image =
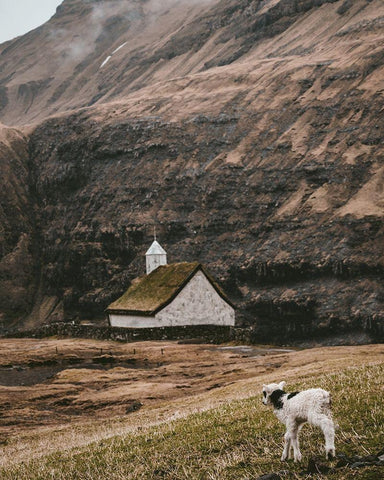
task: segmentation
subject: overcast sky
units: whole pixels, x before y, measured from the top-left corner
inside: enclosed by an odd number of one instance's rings
[[[61,4],[63,0],[0,0],[0,43],[26,33],[44,23],[55,13],[57,6]]]

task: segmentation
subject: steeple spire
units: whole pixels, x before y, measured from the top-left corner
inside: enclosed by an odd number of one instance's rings
[[[152,244],[146,253],[146,273],[148,274],[155,270],[158,266],[167,264],[167,253],[156,240],[156,229],[154,226],[154,240]]]

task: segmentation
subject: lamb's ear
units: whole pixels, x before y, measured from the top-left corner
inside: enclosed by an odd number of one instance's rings
[[[286,384],[286,383],[287,382],[283,381],[279,383],[279,387],[282,391],[283,390]]]

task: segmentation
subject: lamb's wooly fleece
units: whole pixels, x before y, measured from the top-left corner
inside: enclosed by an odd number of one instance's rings
[[[301,461],[302,457],[299,446],[298,434],[303,425],[307,422],[322,429],[325,439],[325,450],[327,459],[335,456],[334,437],[335,428],[331,412],[331,397],[329,392],[319,388],[315,388],[299,392],[287,393],[283,390],[285,385],[284,380],[278,384],[274,383],[267,385],[263,385],[263,402],[265,405],[272,404],[274,408],[274,412],[279,420],[286,425],[286,432],[284,438],[284,447],[281,459],[283,461],[290,458],[293,450],[294,461]]]

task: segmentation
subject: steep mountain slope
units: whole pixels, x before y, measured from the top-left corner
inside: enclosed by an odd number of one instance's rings
[[[38,244],[39,287],[29,325],[50,319],[101,316],[104,307],[119,295],[144,268],[143,255],[155,223],[171,261],[203,261],[220,278],[232,299],[239,307],[239,320],[254,326],[256,338],[280,339],[282,332],[292,336],[345,331],[362,327],[377,335],[383,328],[384,217],[384,122],[382,117],[384,64],[384,5],[378,0],[341,1],[311,0],[230,1],[180,2],[159,3],[150,0],[141,2],[83,1],[65,1],[51,21],[39,29],[6,45],[2,52],[3,121],[22,124],[39,120],[56,110],[61,113],[35,127],[29,138],[29,184],[36,199],[36,240]],[[53,29],[70,28],[74,44],[77,35],[91,30],[95,17],[103,25],[86,51],[68,67],[45,61],[41,40]],[[48,68],[39,80],[54,78],[40,88],[20,87],[37,80],[44,61]],[[65,114],[64,109],[87,106]]]
[[[17,320],[32,308],[35,292],[38,282],[35,271],[38,254],[34,240],[34,200],[29,187],[29,183],[27,139],[18,131],[0,124],[0,265],[0,329],[11,322]]]
[[[270,61],[278,66],[295,58],[302,58],[301,64],[324,58],[346,62],[350,66],[365,53],[381,50],[375,42],[382,29],[382,2],[362,0],[357,2],[328,0],[191,0],[123,0],[65,0],[51,21],[24,36],[5,44],[0,53],[0,113],[4,124],[23,124],[41,119],[52,113],[122,98],[145,87],[199,73],[195,81],[200,84],[206,71],[215,66],[236,65],[239,59],[245,59],[252,73]],[[213,90],[209,75],[209,84],[202,87],[207,91]],[[199,96],[195,94],[196,102],[200,104]],[[227,69],[220,69],[226,77]]]
[[[0,57],[0,105],[3,121],[9,124],[38,120],[54,112],[94,104],[98,99],[119,98],[124,94],[152,81],[161,71],[156,64],[160,62],[164,51],[164,55],[172,55],[176,44],[180,50],[179,39],[172,40],[174,35],[185,36],[179,33],[189,21],[197,16],[199,26],[206,5],[216,4],[218,0],[128,0],[65,0],[49,22],[26,35],[4,45]],[[160,74],[161,79],[174,77],[174,71]],[[189,52],[193,45],[188,45],[184,49]]]

